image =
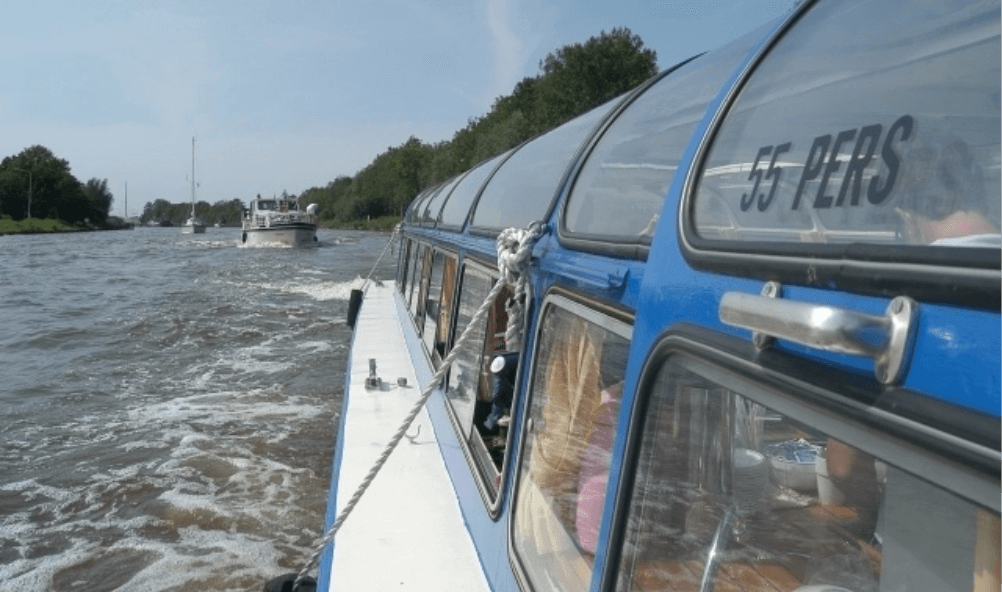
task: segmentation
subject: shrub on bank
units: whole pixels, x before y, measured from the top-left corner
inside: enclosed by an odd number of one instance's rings
[[[334,224],[329,227],[336,228],[340,228],[357,230],[390,231],[403,219],[399,216],[383,216],[367,220],[355,220],[342,224]]]
[[[9,216],[3,216],[0,220],[0,234],[17,234],[48,233],[69,232],[82,230],[82,227],[71,225],[63,221],[54,219],[41,219],[33,218],[16,221],[12,220]]]

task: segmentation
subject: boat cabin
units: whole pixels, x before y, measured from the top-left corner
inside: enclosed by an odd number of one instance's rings
[[[252,213],[263,212],[278,212],[283,213],[299,211],[298,201],[294,199],[263,199],[259,198],[251,201],[251,205]]]
[[[802,2],[790,15],[720,48],[666,69],[644,85],[416,196],[406,214],[392,299],[418,383],[426,386],[499,277],[494,240],[504,228],[542,224],[543,234],[533,246],[520,348],[510,347],[506,291],[475,326],[476,345],[461,352],[426,408],[463,528],[453,537],[468,537],[486,588],[499,591],[810,590],[1000,590],[1000,285],[1000,178],[1000,3],[996,1],[823,0]],[[340,567],[328,552],[320,576],[321,590]],[[338,459],[350,453],[339,440]]]

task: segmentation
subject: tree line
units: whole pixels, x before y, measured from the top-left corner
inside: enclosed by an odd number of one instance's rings
[[[94,178],[82,183],[72,175],[68,162],[55,156],[47,147],[36,145],[25,149],[15,156],[5,157],[0,164],[0,217],[18,221],[28,218],[48,218],[61,220],[73,224],[87,224],[101,228],[106,224],[114,199],[107,185],[107,180]]]
[[[658,73],[656,53],[627,28],[617,28],[550,53],[540,62],[538,75],[518,81],[510,95],[498,97],[487,115],[473,118],[449,140],[429,144],[413,136],[399,146],[389,148],[353,176],[339,176],[325,186],[309,188],[300,195],[301,204],[318,203],[322,224],[344,227],[360,220],[399,216],[417,194],[558,125],[633,88]],[[56,157],[50,150],[38,144],[0,162],[0,216],[18,221],[28,217],[59,219],[72,224],[107,225],[113,199],[105,179],[91,179],[83,184],[72,175],[67,161]],[[207,224],[240,225],[244,203],[238,198],[210,204],[202,200],[195,204],[195,214]],[[158,199],[146,205],[140,219],[142,223],[181,225],[190,215],[191,205]]]
[[[218,223],[223,226],[240,226],[243,215],[244,203],[239,197],[229,200],[219,201],[211,205],[205,201],[195,201],[195,215],[204,223],[210,225]],[[161,198],[154,201],[146,203],[140,218],[141,224],[180,226],[190,217],[192,208],[191,203],[172,203]]]
[[[642,39],[626,28],[617,28],[593,37],[586,42],[564,46],[541,61],[539,74],[517,82],[511,94],[497,98],[488,114],[472,119],[449,140],[432,144],[426,143],[413,136],[399,146],[389,148],[353,176],[339,176],[325,186],[309,188],[301,196],[302,203],[319,203],[322,222],[335,226],[350,225],[355,221],[388,216],[400,216],[410,201],[425,188],[439,183],[556,126],[635,87],[658,72],[656,51],[644,47]]]

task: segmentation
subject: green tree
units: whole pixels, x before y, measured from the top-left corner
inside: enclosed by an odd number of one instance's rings
[[[90,218],[91,222],[102,224],[106,221],[111,209],[113,201],[113,197],[108,188],[107,179],[102,179],[92,178],[85,183],[82,188],[83,195],[87,199],[91,212]]]
[[[465,127],[455,132],[451,140],[429,145],[412,136],[400,146],[389,148],[352,177],[341,176],[322,188],[310,188],[301,195],[305,203],[318,202],[323,222],[336,225],[349,224],[355,219],[400,214],[409,202],[424,189],[457,175],[480,162],[503,152],[639,85],[658,72],[656,53],[644,47],[643,41],[626,28],[617,28],[581,43],[566,46],[547,56],[540,64],[540,74],[525,78],[516,85],[511,94],[497,98],[488,114],[469,119]]]
[[[615,28],[609,33],[602,31],[598,37],[593,37],[583,44],[577,43],[566,46],[546,56],[539,65],[543,74],[537,88],[538,111],[547,128],[556,126],[571,118],[629,90],[657,73],[657,58],[654,50],[644,48],[643,40],[626,28]]]
[[[14,156],[4,158],[0,165],[0,205],[3,213],[17,220],[27,217],[56,218],[71,222],[80,222],[89,217],[91,212],[80,182],[71,174],[68,162],[55,156],[47,147],[35,145]]]

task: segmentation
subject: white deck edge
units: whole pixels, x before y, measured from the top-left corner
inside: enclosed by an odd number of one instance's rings
[[[413,444],[406,438],[402,440],[344,525],[335,540],[329,590],[376,591],[388,590],[473,592],[489,588],[441,456],[433,425],[423,409],[408,433],[413,436],[420,425],[420,433]],[[337,487],[337,510],[343,508],[421,393],[397,312],[395,282],[386,282],[381,286],[369,285],[356,324],[344,425],[342,457]],[[366,390],[370,358],[375,358],[382,389]],[[406,388],[396,384],[400,377],[407,379]]]

